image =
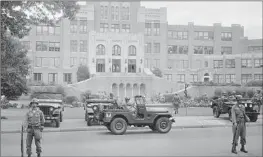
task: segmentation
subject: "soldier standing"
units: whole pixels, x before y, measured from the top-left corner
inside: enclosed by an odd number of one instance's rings
[[[38,103],[37,99],[32,99],[32,100],[29,106],[30,108],[26,115],[24,126],[24,127],[27,132],[26,146],[27,150],[28,157],[31,157],[32,152],[31,151],[32,142],[33,138],[34,137],[36,148],[37,157],[40,157],[42,152],[41,145],[42,132],[44,128],[44,125],[45,121],[43,112],[37,107]]]
[[[181,101],[179,96],[176,92],[173,98],[173,107],[174,105],[175,114],[178,114],[178,109],[181,102]]]
[[[245,107],[240,103],[241,97],[242,96],[236,96],[237,102],[237,104],[232,107],[231,112],[233,125],[232,130],[233,128],[233,138],[232,149],[232,153],[237,154],[236,147],[238,144],[238,140],[240,135],[240,143],[242,147],[241,147],[240,151],[241,151],[245,153],[249,152],[245,150],[246,138],[246,122],[250,120],[249,119],[245,113]]]

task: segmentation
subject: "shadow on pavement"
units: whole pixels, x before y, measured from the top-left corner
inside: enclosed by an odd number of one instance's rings
[[[150,131],[141,131],[127,130],[125,134],[123,135],[131,135],[146,134],[159,134],[161,133]],[[106,132],[99,132],[96,134],[101,135],[105,135],[106,136],[110,135],[113,136],[111,135],[117,136],[121,136],[119,135],[115,135],[112,133],[108,131]]]

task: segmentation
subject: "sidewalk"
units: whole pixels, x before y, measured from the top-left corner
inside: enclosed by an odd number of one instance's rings
[[[176,121],[173,125],[173,129],[195,128],[200,128],[219,127],[231,127],[232,123],[225,117],[216,118],[207,116],[190,116],[188,117],[175,117]],[[61,123],[61,127],[60,128],[56,128],[50,127],[49,126],[45,127],[44,132],[61,132],[80,131],[92,131],[101,130],[105,130],[107,129],[103,126],[87,126],[85,121],[83,120],[85,119],[66,119]],[[19,133],[21,129],[21,126],[22,122],[17,120],[7,121],[9,120],[2,120],[1,123],[1,134],[10,133]],[[247,123],[247,127],[254,126],[261,126],[262,124],[262,115],[260,115],[257,122],[251,122]],[[141,128],[139,127],[128,127],[128,130],[141,129],[150,129],[147,127]]]

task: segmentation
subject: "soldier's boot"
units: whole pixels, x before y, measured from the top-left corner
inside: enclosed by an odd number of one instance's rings
[[[38,152],[37,157],[41,157],[41,154],[39,153]]]
[[[231,152],[235,154],[237,154],[236,148],[237,147],[233,145],[232,148]]]
[[[28,154],[28,157],[31,157],[31,154]]]
[[[245,146],[243,144],[240,150],[241,152],[248,153],[248,152],[249,151],[245,150]]]

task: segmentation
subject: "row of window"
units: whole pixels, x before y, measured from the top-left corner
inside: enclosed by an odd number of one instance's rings
[[[214,74],[213,77],[213,82],[218,83],[229,83],[236,82],[236,75],[234,74]],[[252,74],[242,74],[241,76],[241,80],[242,84],[246,83],[252,80]],[[198,78],[198,74],[190,74],[189,81],[192,83],[201,81],[203,81]],[[185,83],[186,82],[185,78],[185,74],[177,74],[177,82],[181,83]],[[263,80],[263,74],[254,74],[254,80]],[[173,81],[173,75],[171,74],[164,74],[165,78],[169,81]]]
[[[112,55],[115,56],[121,56],[121,47],[118,45],[114,45],[112,48]],[[99,44],[96,48],[96,55],[105,55],[105,46],[101,44]],[[130,45],[128,48],[128,55],[131,56],[136,56],[136,47],[134,45]]]
[[[87,40],[80,40],[79,43],[79,51],[82,52],[87,52],[88,51],[88,47]],[[78,52],[78,41],[76,40],[70,40],[70,52]]]
[[[40,41],[36,41],[36,51],[60,51],[60,42],[56,42]]]
[[[108,20],[109,16],[109,12],[111,12],[111,20],[116,21],[123,20],[128,21],[126,20],[130,20],[130,9],[129,7],[121,6],[123,7],[115,6],[111,6],[111,8],[107,6],[102,6],[101,4],[100,9],[100,13],[102,21],[103,20]]]
[[[252,68],[252,59],[241,59],[241,68]],[[235,68],[235,59],[226,59],[225,63],[225,67],[228,68]],[[259,68],[263,66],[262,58],[256,58],[258,59],[254,59],[254,68]],[[214,60],[213,63],[213,67],[216,68],[223,68],[223,60]]]
[[[263,47],[263,46],[248,46],[248,52],[261,51],[262,53]]]
[[[121,59],[112,59],[111,62],[112,62],[112,66],[108,68],[110,72],[119,73],[121,72]],[[128,64],[126,59],[126,61],[125,61],[128,65],[128,67],[125,67],[125,72],[132,73],[136,73],[136,59],[128,59]],[[96,62],[96,72],[105,72],[105,67],[106,67],[105,63],[105,59],[97,59]],[[139,71],[140,73],[140,68]]]
[[[70,60],[70,66],[72,67],[77,66],[77,57],[71,57]],[[87,63],[87,58],[81,57],[79,59],[79,65],[87,65],[88,61]]]
[[[122,26],[121,24],[122,28],[120,28],[120,24],[111,24],[111,32],[121,32],[119,31],[123,32],[127,32],[127,33],[131,32],[131,28],[130,24],[122,24]],[[108,32],[109,30],[109,24],[105,23],[100,23],[100,32]]]
[[[60,35],[60,28],[61,30],[60,26],[53,26],[43,25],[39,25],[37,26],[36,27],[36,35]]]
[[[154,60],[149,59],[145,59],[144,63],[144,67],[147,68],[151,69],[154,68],[160,68],[160,59],[152,59]]]
[[[168,54],[188,54],[188,46],[184,46],[180,45],[181,46],[175,45],[168,45],[168,46],[167,50]],[[214,52],[214,50],[212,46],[195,46],[194,49],[194,54],[213,54]],[[232,54],[232,47],[221,47],[221,52],[222,56],[224,54]]]
[[[48,83],[51,84],[57,84],[58,82],[58,73],[48,73]],[[72,83],[72,73],[64,73],[63,76],[63,82],[70,84]],[[37,82],[39,82],[43,81],[43,74],[41,73],[34,73],[33,76],[33,80]]]
[[[36,67],[59,67],[60,65],[60,58],[58,57],[36,57],[35,64]]]

